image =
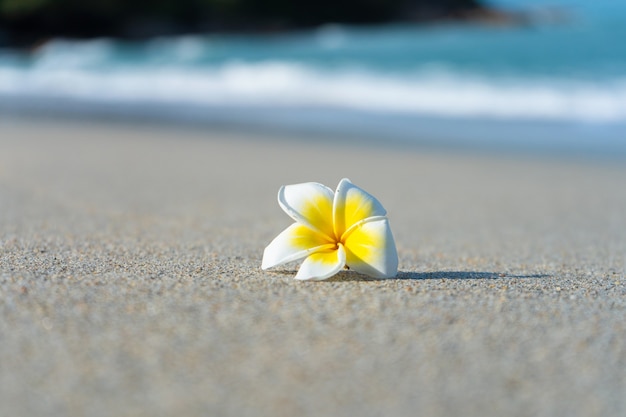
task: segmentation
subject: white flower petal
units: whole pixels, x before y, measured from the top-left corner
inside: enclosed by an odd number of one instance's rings
[[[279,190],[278,197],[279,204],[284,211],[296,221],[307,225],[313,229],[320,231],[329,237],[334,237],[334,231],[332,223],[333,217],[333,192],[330,188],[318,183],[311,182],[284,186]]]
[[[344,178],[340,182],[334,197],[333,208],[333,217],[334,229],[336,236],[340,237],[345,231],[358,222],[367,218],[377,216],[386,216],[386,211],[379,201],[374,197],[362,189],[351,183],[348,179]]]
[[[396,276],[398,265],[398,256],[393,236],[388,221],[387,217],[376,217],[367,219],[356,224],[346,232],[344,242],[346,253],[346,263],[351,269],[375,278],[390,278]]]
[[[306,258],[302,264],[295,278],[299,280],[324,280],[334,275],[342,269],[346,263],[346,253],[343,246],[340,243],[336,249],[325,250],[313,253]]]
[[[282,232],[265,248],[262,263],[262,269],[266,269],[304,258],[314,251],[322,250],[336,247],[335,242],[318,232],[305,225],[298,223],[294,223]]]

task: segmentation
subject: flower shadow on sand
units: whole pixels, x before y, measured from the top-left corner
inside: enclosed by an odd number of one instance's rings
[[[537,279],[550,277],[549,275],[543,274],[538,274],[520,275],[503,273],[491,272],[461,271],[436,271],[434,272],[399,272],[396,279],[422,280],[441,279],[453,279],[457,280],[478,279],[489,280],[498,279]]]
[[[503,280],[510,279],[535,279],[548,278],[550,275],[542,274],[531,274],[525,275],[490,272],[466,271],[444,271],[422,272],[399,271],[395,278],[380,279],[372,278],[354,271],[347,271],[338,272],[335,276],[323,281],[314,281],[317,282],[337,282],[360,281],[382,281],[405,280],[440,280],[444,279],[459,280],[494,280],[499,279]],[[293,270],[284,269],[275,271],[276,273],[285,274],[296,274]]]

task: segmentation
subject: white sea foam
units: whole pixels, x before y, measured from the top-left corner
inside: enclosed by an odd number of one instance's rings
[[[75,42],[62,40],[58,40],[44,44],[33,52],[33,56],[36,64],[36,70],[44,71],[51,70],[60,70],[72,68],[83,68],[96,67],[107,63],[114,50],[114,43],[106,39],[97,39],[91,41]]]
[[[294,107],[360,110],[383,113],[413,114],[431,116],[499,119],[610,122],[626,120],[626,79],[605,80],[600,83],[559,79],[524,79],[512,77],[486,78],[431,68],[398,75],[369,72],[353,68],[322,70],[300,64],[279,61],[254,63],[231,62],[210,66],[155,65],[149,66],[103,66],[111,45],[104,40],[77,52],[72,44],[57,44],[39,52],[36,61],[30,67],[0,66],[0,101],[16,97],[23,99],[79,99],[86,103],[141,103],[235,107],[239,106],[269,108]],[[198,45],[188,39],[180,45],[186,58],[198,56]]]

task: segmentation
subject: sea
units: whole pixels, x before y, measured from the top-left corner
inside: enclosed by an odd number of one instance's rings
[[[419,25],[350,26],[329,24],[315,29],[284,33],[250,34],[214,34],[160,38],[139,42],[99,39],[84,41],[55,39],[27,52],[0,48],[0,115],[27,114],[167,122],[259,131],[314,134],[388,143],[612,155],[626,155],[626,1],[619,0],[494,0],[489,3],[502,9],[529,11],[535,18],[532,24],[511,26],[450,23]]]

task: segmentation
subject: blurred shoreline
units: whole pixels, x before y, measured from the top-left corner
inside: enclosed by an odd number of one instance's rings
[[[626,44],[610,41],[626,37],[626,8],[595,3],[586,7],[583,19],[562,25],[530,27],[503,27],[463,25],[419,26],[398,24],[379,26],[327,25],[316,29],[285,33],[190,36],[168,36],[133,42],[107,38],[84,41],[54,39],[25,54],[0,48],[0,112],[10,115],[121,120],[131,122],[186,124],[225,129],[293,133],[295,137],[307,135],[366,138],[373,142],[452,148],[618,157],[626,156]],[[501,0],[513,5],[519,0]]]
[[[228,118],[180,119],[151,114],[130,116],[123,112],[85,112],[78,109],[74,113],[65,109],[56,112],[51,110],[4,111],[0,105],[0,125],[14,129],[33,128],[45,132],[47,126],[57,129],[71,128],[90,129],[100,133],[119,130],[162,131],[169,132],[174,140],[180,135],[191,135],[209,140],[217,135],[244,141],[242,150],[246,150],[246,143],[251,142],[260,145],[276,142],[296,145],[314,146],[318,144],[322,146],[358,147],[366,149],[416,153],[433,152],[455,155],[472,155],[493,158],[517,158],[552,161],[569,161],[578,163],[623,164],[626,160],[626,151],[623,141],[612,139],[607,142],[590,142],[588,138],[573,142],[571,137],[561,138],[561,143],[547,142],[542,139],[547,133],[562,134],[563,126],[535,126],[535,137],[511,137],[515,129],[508,123],[481,130],[482,136],[468,136],[466,131],[477,131],[476,121],[458,125],[439,120],[425,122],[419,131],[410,133],[404,127],[392,133],[383,126],[367,125],[356,128],[353,120],[341,129],[310,126],[304,129],[298,125],[264,123],[260,121],[234,122]]]

